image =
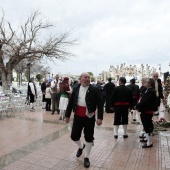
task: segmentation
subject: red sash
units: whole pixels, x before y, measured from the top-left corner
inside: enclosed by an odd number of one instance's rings
[[[77,106],[76,109],[75,113],[79,116],[82,117],[86,117],[86,107],[82,106]]]
[[[117,102],[113,105],[129,105],[129,102]]]
[[[153,111],[146,111],[145,113],[149,114],[153,114],[155,112]]]

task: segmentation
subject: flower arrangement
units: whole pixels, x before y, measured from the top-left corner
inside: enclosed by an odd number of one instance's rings
[[[153,122],[155,127],[156,126],[159,127],[157,126],[168,128],[170,127],[170,121],[167,121],[165,118],[161,117],[160,116],[159,120]]]

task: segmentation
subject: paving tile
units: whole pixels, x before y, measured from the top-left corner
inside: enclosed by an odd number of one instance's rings
[[[81,170],[86,169],[83,165],[85,150],[80,158],[75,157],[78,146],[70,139],[70,130],[63,134],[61,129],[68,128],[66,123],[62,121],[59,121],[59,114],[52,115],[37,107],[36,112],[32,113],[25,111],[22,118],[15,118],[5,119],[0,122],[0,168],[4,170],[49,170]],[[128,131],[129,137],[126,139],[122,138],[123,132],[122,126],[120,126],[118,139],[114,139],[113,128],[113,114],[104,114],[104,120],[101,127],[96,126],[94,135],[95,139],[89,159],[91,164],[89,170],[140,170],[166,170],[170,169],[170,136],[169,132],[163,132],[158,135],[153,136],[153,148],[146,149],[142,149],[142,145],[139,140],[138,135],[143,126],[131,124],[132,116],[129,114],[129,120]],[[17,150],[17,155],[21,149],[25,149],[28,151],[26,155],[23,155],[8,165],[4,166],[1,162],[5,162],[6,155],[13,153]],[[42,144],[43,140],[51,134],[55,133],[57,131],[62,134],[57,138],[50,137],[51,141]],[[26,147],[35,142],[39,140],[38,147]],[[74,119],[72,115],[71,120]],[[84,142],[83,136],[82,141]]]

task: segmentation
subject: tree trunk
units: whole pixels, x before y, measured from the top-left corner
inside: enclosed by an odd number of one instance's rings
[[[3,69],[1,75],[2,73],[2,84],[3,90],[9,90],[10,88],[10,86],[12,82],[12,70],[5,71]]]
[[[22,84],[22,71],[21,73],[21,86]]]
[[[19,71],[19,88],[21,84],[21,73]]]

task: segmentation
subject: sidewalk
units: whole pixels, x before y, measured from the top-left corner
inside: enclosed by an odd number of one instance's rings
[[[59,116],[56,114],[51,116],[50,112],[46,112],[40,108],[36,108],[36,112],[25,111],[23,118],[6,118],[0,121],[0,169],[7,170],[79,170],[84,170],[83,162],[84,154],[78,159],[75,155],[78,147],[70,139],[70,125],[68,126],[64,121],[59,121]],[[92,170],[104,170],[108,169],[123,170],[166,170],[170,169],[170,132],[162,132],[153,137],[153,148],[146,149],[142,149],[142,145],[139,141],[138,135],[143,126],[131,124],[132,120],[131,115],[129,115],[129,123],[128,130],[129,138],[126,139],[122,138],[122,126],[120,129],[118,139],[114,139],[113,132],[113,114],[104,114],[104,120],[101,127],[96,126],[95,131],[95,139],[90,158],[91,165],[89,169]],[[160,116],[163,116],[163,111]],[[158,119],[156,116],[154,119]]]

